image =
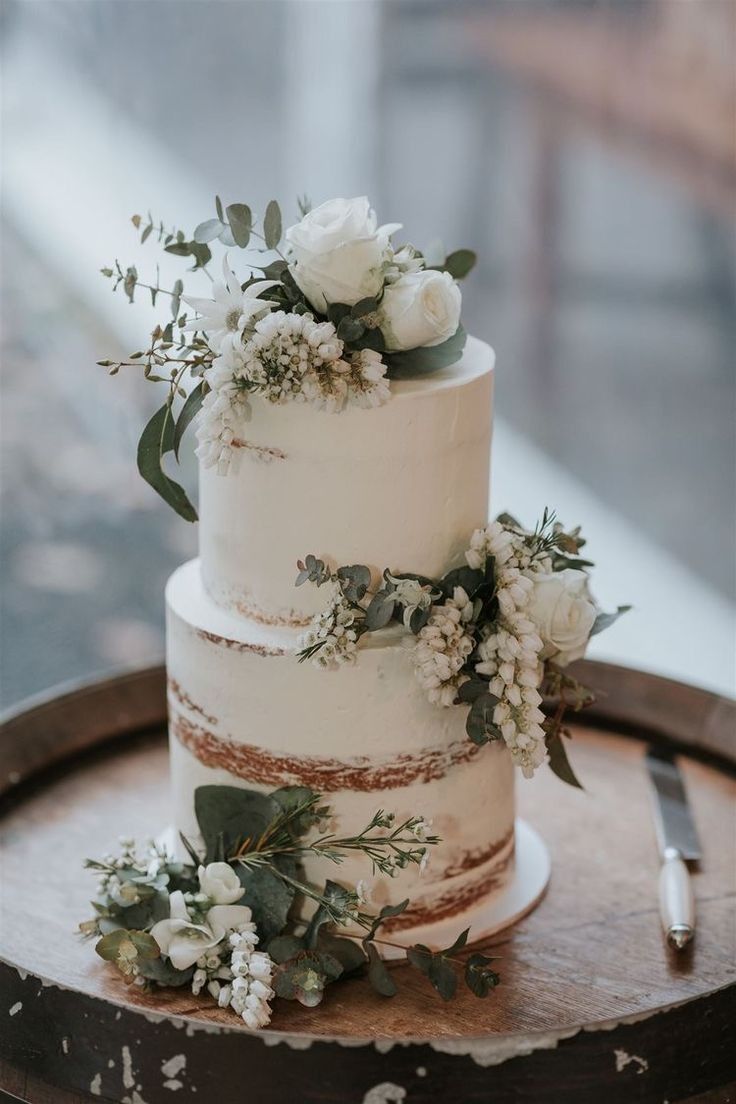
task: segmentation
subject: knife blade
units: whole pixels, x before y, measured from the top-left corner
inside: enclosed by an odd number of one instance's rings
[[[662,860],[659,883],[660,913],[667,942],[679,951],[693,939],[695,928],[694,900],[690,878],[686,862],[700,860],[702,852],[688,802],[682,777],[673,755],[659,748],[649,748],[645,758],[653,793],[657,837]]]

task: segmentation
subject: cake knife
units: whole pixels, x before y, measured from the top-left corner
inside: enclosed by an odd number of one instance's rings
[[[701,848],[688,804],[681,774],[672,754],[659,748],[650,747],[646,756],[646,763],[653,789],[657,837],[662,860],[659,882],[660,913],[663,927],[668,944],[681,951],[693,938],[695,930],[695,913],[693,892],[687,862],[701,859]]]

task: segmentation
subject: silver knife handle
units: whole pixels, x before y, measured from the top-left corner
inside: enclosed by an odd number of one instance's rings
[[[689,871],[676,848],[665,848],[659,882],[660,912],[663,927],[668,944],[680,951],[690,942],[694,935],[695,917],[694,900]]]

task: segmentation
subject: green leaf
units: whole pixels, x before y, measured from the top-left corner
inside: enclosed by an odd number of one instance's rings
[[[359,319],[376,311],[378,307],[378,301],[376,297],[368,297],[360,300],[352,306],[350,313],[353,318]]]
[[[321,1002],[324,990],[327,984],[341,976],[342,970],[339,962],[331,956],[313,951],[305,951],[281,965],[274,976],[273,987],[278,996],[288,1000],[296,999],[308,1007],[314,1007]]]
[[[438,345],[397,352],[389,352],[383,355],[387,365],[387,375],[389,379],[411,378],[427,375],[456,363],[462,354],[468,336],[461,325],[454,335],[444,342]]]
[[[190,249],[188,243],[184,242],[175,241],[165,247],[164,251],[170,254],[185,257],[190,255]]]
[[[487,581],[485,573],[481,569],[462,566],[448,572],[440,582],[444,594],[448,597],[452,597],[455,587],[462,587],[470,599],[474,599],[478,591]]]
[[[347,343],[357,341],[362,335],[364,331],[364,326],[359,320],[348,315],[342,318],[337,326],[337,336],[343,341]]]
[[[631,605],[623,605],[618,607],[616,611],[611,613],[600,613],[596,618],[591,631],[591,636],[598,634],[614,624],[619,617],[632,609]]]
[[[123,928],[119,928],[100,938],[94,949],[98,955],[107,961],[115,961],[119,957],[122,944],[131,943],[136,952],[135,961],[155,959],[160,955],[160,950],[156,942],[151,935],[144,931],[130,930]]]
[[[322,896],[322,901],[311,918],[304,937],[308,947],[312,948],[316,946],[321,927],[328,923],[332,923],[346,912],[347,908],[351,905],[353,898],[349,891],[338,883],[327,879]]]
[[[549,758],[549,765],[554,774],[564,782],[574,787],[582,789],[584,788],[578,779],[569,761],[562,734],[558,733],[547,738],[546,742]]]
[[[408,949],[407,958],[412,965],[425,975],[433,986],[445,1000],[450,1000],[455,994],[457,987],[457,977],[452,964],[445,958],[441,952],[432,952],[426,945],[418,944]]]
[[[367,945],[373,940],[381,925],[386,919],[395,917],[403,913],[409,905],[409,898],[393,906],[389,905],[384,906],[373,920],[371,927],[366,936],[362,939],[363,946],[367,951]]]
[[[287,261],[280,259],[262,267],[261,271],[265,279],[274,280],[280,280],[288,266]],[[268,293],[273,294],[274,289]]]
[[[477,696],[471,705],[466,722],[466,731],[473,743],[480,746],[490,741],[503,739],[502,732],[494,722],[493,717],[494,711],[499,699],[487,691]]]
[[[187,428],[202,406],[204,396],[203,391],[204,384],[201,380],[194,389],[190,392],[181,409],[176,423],[173,442],[173,449],[176,459],[179,460],[179,452],[182,439]]]
[[[282,219],[279,205],[276,200],[271,200],[268,204],[266,210],[263,223],[263,228],[266,247],[273,250],[278,246],[282,235]]]
[[[473,268],[477,261],[477,257],[476,253],[468,249],[460,249],[451,253],[445,260],[443,265],[439,266],[441,270],[448,272],[454,279],[459,280],[463,279]]]
[[[368,979],[373,988],[381,995],[387,997],[394,997],[397,992],[397,986],[386,965],[380,955],[374,943],[367,943],[368,964]]]
[[[319,953],[327,954],[338,961],[342,968],[342,976],[345,977],[359,973],[366,967],[366,957],[359,943],[351,939],[335,935],[321,930],[317,942],[317,949]]]
[[[218,220],[222,223],[225,221],[222,203],[218,194],[215,198],[215,203]]]
[[[232,204],[225,209],[229,225],[235,244],[242,248],[247,247],[250,239],[252,224],[252,211],[246,204]]]
[[[181,987],[190,983],[194,973],[195,967],[190,967],[185,970],[178,970],[167,958],[161,958],[147,960],[139,964],[139,972],[145,977],[163,987]]]
[[[475,953],[469,957],[465,965],[464,979],[467,986],[476,997],[483,998],[487,997],[491,990],[500,983],[500,977],[496,972],[489,968],[489,964],[495,960],[480,953]]]
[[[127,268],[123,283],[123,288],[131,304],[134,300],[135,289],[137,284],[138,276],[135,266],[131,266]]]
[[[304,941],[299,937],[292,935],[279,935],[269,942],[267,948],[268,953],[272,960],[278,964],[284,963],[295,957],[305,949]]]
[[[286,828],[295,839],[302,836],[325,815],[325,810],[317,806],[321,796],[307,786],[286,786],[272,792],[271,796],[278,805],[284,814],[291,815]],[[302,809],[296,816],[292,815],[297,809]]]
[[[164,404],[151,418],[144,429],[138,444],[137,457],[138,470],[149,485],[185,520],[193,522],[197,520],[197,514],[184,489],[164,472],[162,464],[164,455],[173,449],[175,429],[173,416],[169,404]]]
[[[295,896],[295,888],[285,883],[274,871],[265,866],[248,869],[240,866],[237,871],[245,891],[241,903],[251,908],[253,916],[260,938],[267,943],[282,933],[287,923],[289,912]],[[274,860],[274,866],[278,866],[281,860]]]
[[[371,631],[375,631],[386,627],[392,619],[396,604],[391,592],[385,588],[378,591],[372,598],[366,610],[365,625]]]
[[[365,595],[371,582],[371,571],[364,565],[351,565],[338,568],[337,574],[342,586],[343,593],[348,600],[354,602],[360,602]]]
[[[343,319],[350,316],[352,308],[348,305],[340,303],[330,303],[327,308],[327,316],[329,321],[337,328]]]
[[[201,223],[195,228],[193,236],[195,242],[202,244],[206,243],[218,237],[223,228],[223,222],[218,218],[207,220]]]
[[[212,862],[218,845],[218,837],[221,836],[228,855],[247,838],[258,839],[279,813],[279,805],[270,796],[243,788],[220,785],[207,785],[196,788],[194,796],[196,817],[206,849],[206,862]]]
[[[181,298],[184,288],[183,282],[178,278],[173,285],[173,294],[171,298],[171,315],[175,321],[179,313]]]

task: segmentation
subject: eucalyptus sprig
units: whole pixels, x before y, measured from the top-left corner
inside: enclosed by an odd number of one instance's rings
[[[477,996],[486,997],[498,980],[486,957],[475,954],[466,961],[456,957],[468,940],[467,930],[447,949],[435,950],[423,945],[408,946],[384,937],[382,928],[408,909],[408,899],[371,912],[360,885],[343,885],[328,878],[321,887],[305,879],[301,861],[307,856],[339,864],[348,853],[362,853],[375,872],[391,875],[409,865],[422,863],[429,849],[441,842],[420,816],[399,818],[379,809],[360,832],[345,837],[322,829],[331,812],[319,794],[306,787],[285,787],[270,794],[227,786],[204,786],[195,791],[195,810],[204,849],[181,837],[190,862],[178,862],[153,842],[139,855],[132,841],[124,841],[122,853],[84,864],[100,878],[94,918],[80,925],[81,934],[95,937],[98,956],[115,965],[126,983],[201,987],[208,968],[212,978],[232,976],[220,950],[210,950],[187,969],[177,969],[157,941],[160,928],[168,925],[175,894],[186,907],[191,936],[211,935],[215,944],[213,901],[205,886],[223,883],[222,860],[231,868],[230,880],[243,886],[239,904],[249,908],[261,944],[276,966],[272,984],[277,995],[313,1006],[320,1002],[327,986],[341,978],[363,973],[379,994],[392,997],[397,990],[396,975],[387,968],[379,949],[384,946],[405,951],[409,965],[423,973],[446,1000],[455,993],[459,974]],[[305,902],[313,903],[309,922],[300,920]]]

